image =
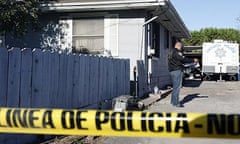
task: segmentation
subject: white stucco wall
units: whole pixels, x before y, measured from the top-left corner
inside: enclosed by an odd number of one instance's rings
[[[119,30],[119,56],[122,57],[126,58],[130,58],[130,76],[132,81],[133,79],[133,69],[136,65],[136,61],[142,59],[140,58],[145,58],[143,57],[144,53],[144,39],[142,38],[144,32],[142,26],[145,20],[143,19],[145,18],[132,18],[130,19],[120,19]],[[142,48],[142,53],[141,54],[141,50]]]
[[[130,59],[130,76],[132,81],[133,79],[133,69],[136,65],[136,61],[142,58],[144,58],[144,40],[143,33],[144,33],[142,25],[144,24],[145,19],[143,18],[119,18],[118,20],[114,19],[110,19],[106,18],[105,21],[106,22],[108,26],[111,20],[113,24],[117,22],[119,22],[118,23],[117,27],[115,24],[115,30],[111,30],[118,33],[117,36],[110,32],[109,34],[105,32],[104,40],[105,38],[105,48],[111,50],[112,54],[114,57],[125,58]],[[142,49],[142,54],[141,51],[141,47]],[[111,42],[115,42],[114,44]],[[111,48],[115,47],[114,48],[114,49]]]
[[[136,65],[136,61],[140,59],[144,59],[144,54],[145,45],[144,41],[145,41],[143,25],[146,19],[142,18],[119,18],[118,21],[117,32],[118,30],[117,47],[117,52],[115,48],[113,56],[116,57],[125,58],[129,58],[130,60],[131,70],[130,74],[131,76],[131,80],[133,80],[133,69]],[[169,49],[164,47],[164,43],[165,37],[164,33],[165,29],[164,27],[160,25],[160,57],[158,58],[153,58],[151,63],[150,64],[150,68],[151,68],[150,72],[152,72],[151,83],[151,87],[154,87],[156,85],[161,88],[171,84],[171,81],[168,69],[168,61],[167,57]],[[110,37],[105,35],[105,40],[109,41],[116,41],[116,37]],[[171,38],[171,34],[169,34],[169,47],[173,46],[172,45]]]

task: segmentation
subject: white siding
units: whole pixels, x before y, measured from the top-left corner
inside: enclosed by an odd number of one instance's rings
[[[111,14],[104,17],[104,49],[110,51],[112,56],[114,57],[125,58],[130,58],[130,79],[133,80],[133,68],[137,65],[136,61],[141,59],[141,57],[144,61],[144,46],[145,48],[144,42],[145,38],[144,37],[144,32],[143,25],[145,21],[145,18],[125,18],[117,17],[120,15],[116,14]],[[63,37],[66,42],[67,45],[72,39],[71,34],[72,36],[72,20],[63,20],[59,23],[68,23],[69,25],[70,26],[63,29],[69,33]],[[72,47],[72,45],[68,45],[68,47]],[[64,44],[62,47],[66,47]],[[142,47],[142,52],[141,50]]]
[[[119,52],[118,50],[119,57],[124,58],[130,58],[130,76],[132,81],[133,79],[133,69],[136,65],[136,61],[140,59],[141,57],[143,58],[145,57],[141,56],[141,44],[143,49],[142,52],[142,56],[144,53],[144,42],[143,33],[144,33],[142,25],[144,24],[145,19],[143,18],[122,18],[120,19],[119,20],[119,43],[118,41]]]
[[[118,15],[114,15],[116,14],[113,15],[109,15],[105,17],[104,22],[104,46],[105,50],[106,50],[110,51],[112,56],[119,56],[118,49],[118,34],[119,34],[118,30],[119,24],[119,20]]]

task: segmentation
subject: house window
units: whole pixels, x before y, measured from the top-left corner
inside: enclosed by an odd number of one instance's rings
[[[152,33],[152,49],[154,49],[154,53],[153,56],[155,57],[159,57],[160,55],[160,25],[158,23],[154,22],[152,24],[152,30],[153,28]]]
[[[103,54],[104,48],[104,20],[103,18],[101,19],[77,19],[73,20],[73,35],[72,39],[73,43],[73,52],[80,53],[102,54]]]
[[[169,48],[169,32],[166,28],[164,31],[164,46],[165,48]]]

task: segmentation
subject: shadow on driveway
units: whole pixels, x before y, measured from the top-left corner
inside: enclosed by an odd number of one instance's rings
[[[183,87],[200,87],[202,83],[202,81],[200,80],[184,80],[183,85]]]
[[[179,102],[183,105],[187,103],[192,101],[193,100],[197,98],[208,98],[208,96],[198,96],[201,94],[198,93],[194,93],[196,94],[191,94],[184,97],[184,99]]]

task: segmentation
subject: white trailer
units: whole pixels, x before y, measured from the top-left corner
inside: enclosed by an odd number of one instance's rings
[[[214,42],[207,42],[203,43],[202,58],[202,72],[206,75],[205,78],[207,80],[211,80],[214,78],[216,78],[220,80],[224,79],[225,80],[229,80],[233,81],[238,79],[239,67],[239,44],[231,42],[229,42],[221,40],[214,40]]]

